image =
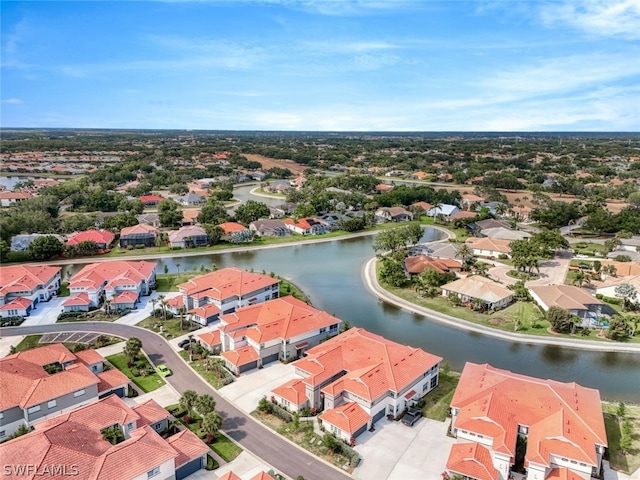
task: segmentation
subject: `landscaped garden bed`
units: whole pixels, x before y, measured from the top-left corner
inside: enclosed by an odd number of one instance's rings
[[[121,371],[142,390],[146,393],[157,389],[165,384],[164,380],[158,374],[146,358],[142,354],[130,367],[127,357],[123,354],[117,354],[106,357],[113,366]]]

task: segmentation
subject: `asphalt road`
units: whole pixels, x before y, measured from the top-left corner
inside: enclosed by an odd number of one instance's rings
[[[223,431],[244,448],[261,458],[277,470],[292,478],[302,475],[307,480],[315,480],[348,479],[353,477],[331,466],[285,440],[241,411],[219,395],[216,390],[198,376],[182,359],[178,354],[163,338],[148,330],[138,327],[120,324],[100,322],[86,322],[45,325],[26,327],[10,327],[0,328],[0,337],[70,331],[90,331],[118,336],[124,338],[137,337],[142,341],[144,350],[154,364],[166,364],[174,374],[166,379],[179,393],[191,389],[200,394],[205,393],[212,394],[216,400],[216,409],[223,418]]]

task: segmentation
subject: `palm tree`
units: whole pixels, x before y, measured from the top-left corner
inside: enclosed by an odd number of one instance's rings
[[[181,305],[178,309],[178,313],[180,316],[180,326],[181,330],[184,330],[184,324],[183,326],[184,317],[186,313],[186,307],[183,305]]]
[[[159,303],[161,307],[164,321],[166,321],[166,306],[167,304],[165,300],[166,299],[166,295],[160,295],[156,298]]]
[[[151,301],[153,309],[153,313],[154,319],[156,316],[156,305],[158,301],[156,298],[153,298],[149,301]]]
[[[181,264],[179,262],[175,262],[175,264],[177,269],[177,273],[179,276],[180,272],[180,268]]]
[[[180,407],[186,410],[187,415],[191,416],[194,407],[198,396],[196,392],[192,390],[187,390],[182,393],[179,402]]]
[[[208,394],[203,394],[198,396],[195,402],[195,408],[203,417],[215,411],[216,402],[213,396]]]
[[[123,352],[127,358],[130,364],[133,364],[139,355],[142,348],[142,342],[136,337],[132,337],[127,340]]]
[[[107,317],[110,317],[111,311],[110,307],[111,303],[111,300],[109,299],[105,299],[104,304],[105,314],[106,312]]]
[[[464,262],[462,263],[466,265],[471,257],[473,257],[473,252],[471,248],[466,244],[462,244],[457,248],[456,258],[459,258]]]
[[[213,411],[204,416],[202,422],[201,426],[201,430],[206,434],[207,438],[207,443],[212,443],[215,439],[216,434],[217,434],[221,427],[223,422],[222,418],[218,412]]]
[[[577,271],[574,277],[573,284],[578,286],[579,287],[583,287],[581,286],[585,283],[589,283],[590,281],[588,276],[583,271],[579,270],[580,271]]]

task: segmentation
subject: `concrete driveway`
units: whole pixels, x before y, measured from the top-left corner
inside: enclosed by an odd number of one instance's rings
[[[295,371],[292,365],[283,364],[279,362],[275,362],[260,369],[255,369],[243,374],[232,383],[219,390],[220,394],[246,413],[250,413],[257,408],[259,400],[264,396],[270,399],[272,389],[294,378],[295,376]]]
[[[375,431],[365,433],[358,437],[355,449],[362,456],[362,461],[352,474],[356,477],[365,480],[403,480],[423,478],[428,479],[439,479],[445,468],[451,445],[455,444],[455,439],[447,436],[448,422],[443,422],[422,418],[412,427],[405,426],[400,422],[389,420],[384,418],[375,424]]]
[[[540,272],[540,278],[525,282],[525,286],[556,285],[560,285],[564,283],[570,264],[571,258],[554,256],[554,258],[539,262]],[[501,265],[492,267],[488,271],[489,277],[505,285],[514,285],[518,280],[508,276],[507,272],[514,269],[514,267]]]
[[[113,322],[128,325],[135,325],[150,316],[152,315],[153,309],[152,299],[156,299],[161,294],[166,295],[166,300],[179,295],[178,292],[165,293],[154,291],[150,296],[141,296],[138,304],[136,310],[129,313],[116,320]],[[156,303],[156,308],[161,308],[157,305]]]
[[[58,315],[62,312],[62,303],[69,297],[54,297],[47,302],[40,302],[37,306],[21,325],[26,326],[31,326],[52,324],[56,323]]]

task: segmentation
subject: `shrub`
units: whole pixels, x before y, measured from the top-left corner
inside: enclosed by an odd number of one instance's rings
[[[142,244],[137,244],[135,247],[135,249],[143,249],[146,247]]]
[[[612,304],[615,305],[620,305],[623,303],[623,299],[615,297],[602,296],[601,300],[606,303]]]
[[[631,257],[628,255],[616,255],[618,256],[614,257],[614,260],[620,262],[631,262]]]

